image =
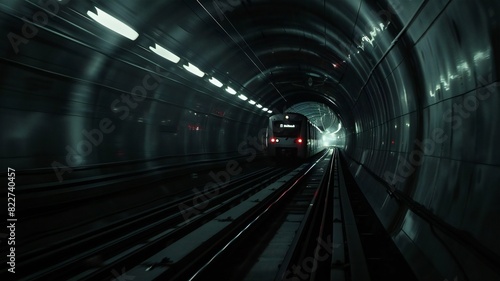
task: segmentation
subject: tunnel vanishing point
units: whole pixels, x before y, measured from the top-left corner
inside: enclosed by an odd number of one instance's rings
[[[50,205],[55,188],[69,188],[76,182],[120,172],[130,173],[165,166],[191,165],[200,161],[219,161],[258,153],[267,119],[271,114],[295,111],[305,115],[341,148],[348,161],[348,167],[376,214],[419,280],[500,280],[500,98],[500,1],[490,0],[294,0],[286,1],[242,0],[124,1],[50,0],[8,1],[0,3],[1,35],[0,75],[1,174],[7,177],[9,168],[15,169],[19,208],[23,208],[23,191]]]

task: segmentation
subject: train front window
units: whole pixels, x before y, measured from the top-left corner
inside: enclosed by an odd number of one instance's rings
[[[297,137],[300,133],[300,123],[296,122],[292,122],[274,121],[273,124],[273,133],[275,137]]]

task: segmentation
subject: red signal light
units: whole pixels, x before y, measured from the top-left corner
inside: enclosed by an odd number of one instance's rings
[[[297,143],[301,143],[304,141],[300,138],[298,138],[297,141]]]
[[[276,142],[276,139],[275,138],[271,138],[270,141],[272,143]]]

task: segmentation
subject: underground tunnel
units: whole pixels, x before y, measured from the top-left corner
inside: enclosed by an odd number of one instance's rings
[[[303,241],[315,241],[322,234],[333,239],[324,262],[318,256],[287,250],[283,254],[303,269],[299,274],[276,267],[282,280],[389,280],[403,271],[411,276],[410,280],[500,280],[500,203],[500,110],[499,76],[500,54],[500,2],[491,0],[288,0],[183,0],[173,1],[29,0],[0,2],[0,18],[2,25],[0,102],[2,189],[6,223],[0,235],[4,276],[21,280],[183,280],[186,275],[161,275],[187,265],[174,244],[195,234],[179,234],[166,239],[157,237],[174,233],[186,222],[215,220],[223,211],[210,217],[211,204],[234,180],[263,186],[238,203],[263,193],[273,183],[256,176],[262,168],[274,169],[266,178],[274,178],[278,171],[305,166],[303,161],[276,161],[268,156],[272,132],[268,127],[270,117],[298,114],[308,119],[309,132],[318,131],[314,142],[325,155],[314,163],[318,171],[331,171],[331,191],[318,192],[309,205],[326,206],[320,234],[308,239],[290,236],[290,246]],[[188,193],[195,196],[189,206],[177,202],[173,209],[185,217],[165,228],[154,237],[138,236],[117,254],[111,254],[111,248],[98,254],[98,247],[112,245],[140,230],[136,216],[176,201]],[[287,226],[314,230],[319,217],[295,221],[289,220],[259,223],[286,233]],[[214,253],[214,257],[267,254],[267,246],[226,253],[207,247],[195,253]],[[346,185],[346,198],[363,198],[339,205],[342,217],[336,219],[336,188]],[[234,214],[217,220],[226,224],[258,225],[257,220],[236,219]],[[208,261],[196,258],[188,266],[211,272]],[[130,252],[159,240],[151,254]],[[159,255],[164,247],[169,253],[141,269],[141,262]],[[233,232],[222,230],[220,241],[234,242]],[[236,269],[232,280],[268,280],[244,277]],[[245,272],[274,263],[252,262]],[[366,215],[356,213],[357,202],[365,202]],[[367,231],[362,225],[365,216],[375,221]],[[347,205],[353,206],[352,224],[348,224]],[[121,229],[115,238],[102,236],[113,229]],[[271,246],[277,236],[262,235]],[[359,234],[350,235],[350,226],[357,225]],[[377,247],[380,235],[388,246]],[[158,222],[158,218],[147,221],[148,227]],[[338,235],[335,225],[344,223]],[[358,254],[365,265],[358,267]],[[385,259],[385,252],[396,255]]]

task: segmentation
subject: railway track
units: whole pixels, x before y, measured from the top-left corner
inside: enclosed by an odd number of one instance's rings
[[[219,216],[188,236],[146,259],[140,265],[125,271],[126,276],[134,276],[141,280],[210,280],[206,278],[214,278],[226,280],[240,280],[242,272],[247,272],[251,267],[252,261],[245,257],[261,251],[258,247],[254,247],[252,237],[258,240],[269,236],[279,226],[277,222],[272,223],[275,217],[293,219],[292,223],[296,224],[304,210],[309,209],[311,197],[315,197],[315,188],[320,181],[324,173],[324,168],[328,163],[330,152],[322,155],[320,159],[310,164],[304,164],[261,191],[227,212]],[[286,234],[287,230],[280,233]]]
[[[57,280],[70,279],[79,275],[84,276],[105,267],[105,263],[118,258],[122,253],[127,252],[132,248],[153,247],[166,241],[181,237],[204,221],[233,206],[259,190],[274,179],[287,172],[287,169],[265,168],[232,181],[226,185],[220,187],[217,195],[206,201],[194,200],[200,194],[190,194],[172,202],[165,203],[148,210],[93,230],[62,240],[55,244],[39,249],[24,253],[18,257],[18,267],[27,269],[21,270],[17,276],[21,280]],[[191,218],[187,218],[186,214],[182,212],[181,206],[188,206],[203,211]],[[174,230],[163,238],[160,234],[169,230]],[[210,210],[209,213],[202,210]],[[160,238],[154,239],[155,235]]]
[[[206,202],[193,200],[193,194],[87,233],[66,240],[43,251],[34,251],[22,259],[19,267],[35,269],[28,275],[24,275],[18,280],[245,280],[249,281],[308,280],[362,281],[377,280],[417,280],[413,274],[356,184],[338,150],[328,150],[311,161],[294,168],[266,168],[240,178],[221,188],[221,192]],[[192,206],[186,209],[191,214],[187,218],[181,205]]]
[[[141,264],[129,269],[124,267],[121,276],[143,280],[256,280],[262,281],[293,280],[343,280],[358,281],[381,280],[416,280],[415,276],[389,237],[359,190],[341,158],[338,149],[325,154],[311,166],[303,167],[284,184],[277,188],[268,189],[270,196],[256,194],[245,203],[254,205],[250,208],[234,208],[212,220],[201,229],[166,247],[154,255],[144,259]]]
[[[328,190],[328,185],[331,173],[333,155],[330,151],[317,161],[313,167],[290,187],[289,191],[274,201],[272,208],[268,208],[253,221],[251,226],[245,227],[245,232],[230,244],[226,245],[224,251],[205,265],[196,275],[191,276],[187,280],[210,280],[217,277],[223,280],[250,280],[269,281],[293,278],[293,272],[297,266],[301,266],[299,262],[307,248],[306,241],[316,235],[315,220],[322,209],[321,198],[328,198],[323,191]]]

